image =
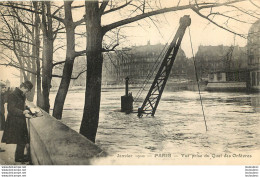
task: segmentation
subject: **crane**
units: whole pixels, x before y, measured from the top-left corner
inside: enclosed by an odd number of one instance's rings
[[[142,105],[138,110],[138,116],[139,118],[143,116],[143,114],[154,116],[156,110],[163,92],[165,86],[167,81],[174,62],[183,37],[186,29],[191,24],[191,20],[189,15],[185,15],[179,19],[181,20],[179,21],[180,25],[168,49],[166,53],[159,69],[152,84],[146,97]]]

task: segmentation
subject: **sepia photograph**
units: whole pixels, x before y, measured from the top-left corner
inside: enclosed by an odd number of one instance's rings
[[[136,165],[198,165],[242,165],[257,171],[257,177],[260,161],[260,0],[80,0],[48,1],[40,0],[10,1],[0,0],[0,87],[1,91],[0,124],[0,164],[2,168],[2,175],[7,175],[14,171],[18,171],[21,177],[26,177],[26,167],[53,165],[71,166]],[[242,174],[246,176],[246,167]]]

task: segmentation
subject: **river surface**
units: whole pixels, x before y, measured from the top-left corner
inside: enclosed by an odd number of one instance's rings
[[[155,117],[148,117],[138,118],[136,113],[131,114],[127,114],[120,112],[120,97],[125,94],[123,89],[103,89],[102,94],[99,126],[96,139],[97,144],[110,155],[116,155],[121,153],[136,154],[145,154],[164,153],[179,154],[187,152],[192,153],[243,153],[257,151],[260,149],[260,108],[259,106],[260,98],[259,94],[212,92],[203,92],[201,93],[208,132],[206,129],[198,92],[192,91],[181,91],[175,92],[165,91],[156,112]],[[84,90],[78,90],[76,91],[69,91],[64,108],[62,122],[78,132],[80,127],[83,112],[84,100]],[[140,100],[140,102],[133,105],[136,109],[141,105],[145,95]],[[53,105],[54,93],[51,93],[51,105]],[[138,90],[132,90],[134,97]]]

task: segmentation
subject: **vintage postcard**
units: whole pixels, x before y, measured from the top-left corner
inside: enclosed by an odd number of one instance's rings
[[[0,1],[0,37],[1,123],[0,165],[249,165],[258,166],[260,162],[260,94],[260,2],[256,0],[140,0],[110,0],[96,1]]]

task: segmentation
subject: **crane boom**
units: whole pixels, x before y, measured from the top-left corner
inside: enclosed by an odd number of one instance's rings
[[[159,69],[152,84],[148,93],[142,105],[138,110],[138,117],[142,117],[143,114],[151,115],[154,116],[156,110],[163,92],[165,86],[167,81],[174,62],[183,37],[186,29],[191,23],[191,19],[190,19],[189,15],[185,15],[179,19],[181,20],[179,21],[180,25],[176,33],[174,38],[169,47],[166,53]]]

